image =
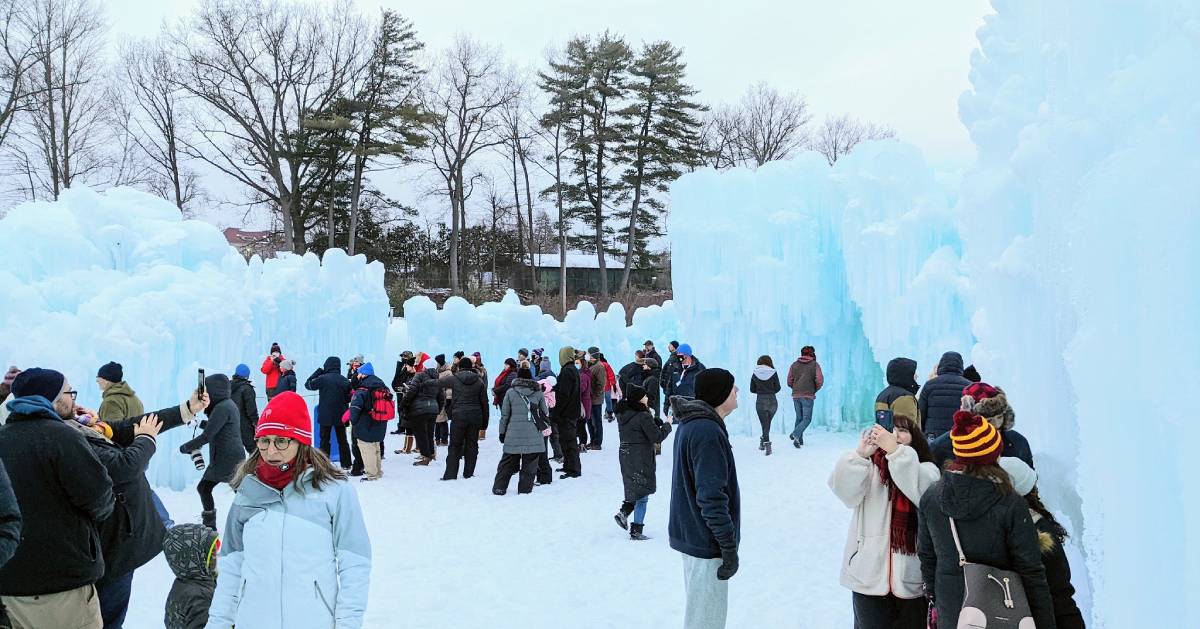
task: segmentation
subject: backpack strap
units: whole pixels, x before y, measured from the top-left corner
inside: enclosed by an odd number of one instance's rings
[[[961,544],[954,518],[949,518],[951,531],[958,555],[960,567],[965,566],[967,563]]]

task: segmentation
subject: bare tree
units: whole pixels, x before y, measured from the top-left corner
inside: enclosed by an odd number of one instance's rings
[[[306,251],[306,232],[322,220],[317,205],[302,198],[315,163],[329,156],[320,146],[319,130],[305,129],[300,123],[308,114],[329,110],[363,67],[363,21],[348,2],[338,2],[329,8],[314,4],[284,4],[262,0],[221,0],[202,4],[195,14],[170,36],[180,69],[175,85],[205,106],[194,117],[195,138],[183,142],[185,155],[205,162],[248,188],[254,201],[267,202],[278,217],[293,252]],[[314,185],[314,195],[322,190]]]
[[[736,167],[741,164],[741,153],[738,137],[738,127],[739,115],[736,109],[727,106],[712,109],[703,116],[701,132],[702,165],[723,169]]]
[[[181,211],[199,193],[196,174],[184,168],[182,154],[184,123],[186,113],[176,63],[162,41],[140,41],[121,46],[119,67],[117,71],[122,93],[127,95],[121,128],[150,163],[146,184],[158,195],[173,202]]]
[[[22,0],[0,0],[0,61],[0,89],[5,90],[0,95],[0,146],[3,146],[18,112],[28,109],[32,95],[36,94],[37,84],[29,78],[29,74],[38,66],[49,51],[38,45],[33,35],[34,17],[33,7],[29,2]]]
[[[736,119],[736,140],[741,162],[745,165],[758,167],[770,161],[785,159],[805,144],[805,127],[811,118],[806,100],[798,93],[782,93],[765,83],[761,82],[750,87],[741,100]]]
[[[895,137],[895,133],[891,128],[857,120],[844,114],[827,118],[816,132],[812,140],[812,148],[823,155],[831,166],[841,157],[852,150],[856,145],[864,141]]]
[[[103,54],[105,28],[100,7],[91,0],[39,0],[30,6],[29,20],[31,41],[37,63],[27,75],[27,92],[31,94],[29,124],[23,134],[30,143],[38,164],[31,171],[39,182],[30,189],[42,188],[56,200],[62,190],[70,187],[73,183],[97,179],[106,167],[107,133],[103,78]]]
[[[540,290],[536,277],[534,253],[534,216],[532,186],[529,171],[529,163],[537,135],[533,127],[536,123],[536,117],[530,109],[530,96],[527,85],[515,69],[510,80],[514,89],[514,98],[500,110],[505,139],[504,152],[509,159],[519,245],[528,254],[530,286],[536,291]],[[521,185],[523,181],[525,210],[523,217],[521,209]]]
[[[503,122],[498,112],[514,98],[514,88],[501,71],[499,51],[460,35],[437,62],[430,76],[430,83],[422,97],[422,108],[432,117],[427,129],[429,140],[429,155],[423,160],[438,173],[439,193],[449,198],[451,215],[450,266],[450,288],[455,295],[461,292],[459,276],[459,243],[461,231],[466,225],[467,168],[472,159],[481,151],[504,143]]]

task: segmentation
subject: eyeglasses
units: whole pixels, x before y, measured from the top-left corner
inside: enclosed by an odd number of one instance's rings
[[[69,390],[62,393],[62,394],[70,397],[72,401],[76,401],[78,393],[76,390]]]
[[[263,451],[267,451],[272,445],[278,451],[282,451],[288,449],[295,440],[291,438],[281,437],[276,436],[274,437],[262,437],[256,439],[256,445],[258,450]]]

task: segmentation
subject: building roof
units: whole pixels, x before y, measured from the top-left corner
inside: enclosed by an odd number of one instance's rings
[[[223,230],[223,234],[229,244],[238,247],[263,244],[273,241],[278,238],[278,233],[270,231],[247,231],[231,227]]]
[[[566,254],[566,268],[599,269],[599,262],[597,254],[570,252]],[[547,254],[534,254],[534,268],[560,268],[560,254],[555,252]],[[607,269],[623,268],[624,264],[623,260],[610,256],[605,256],[606,265]]]

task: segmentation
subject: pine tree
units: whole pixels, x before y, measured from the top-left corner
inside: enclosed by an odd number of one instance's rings
[[[628,290],[631,270],[635,262],[643,268],[650,264],[650,254],[647,245],[649,238],[662,235],[659,219],[666,208],[658,194],[666,193],[670,184],[682,174],[682,170],[701,161],[700,134],[701,124],[697,116],[706,108],[690,99],[698,92],[685,82],[686,64],[681,60],[682,50],[665,41],[644,45],[637,60],[631,65],[629,90],[630,104],[618,113],[620,120],[618,129],[623,141],[620,147],[620,157],[628,164],[621,179],[631,199],[629,207],[614,213],[614,218],[624,220],[627,226],[615,239],[625,245],[621,290]]]

